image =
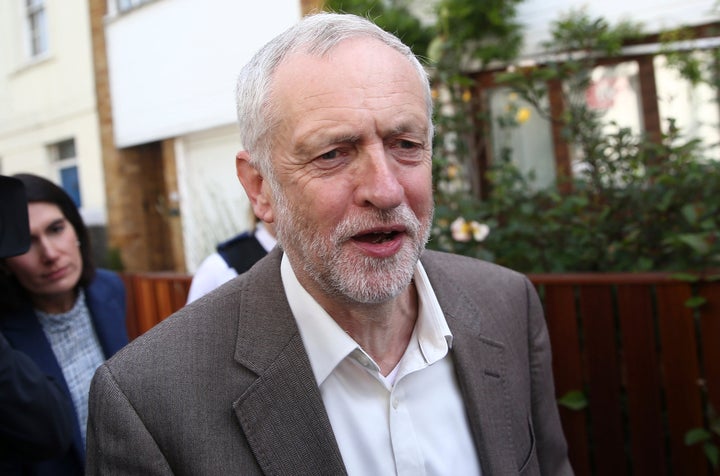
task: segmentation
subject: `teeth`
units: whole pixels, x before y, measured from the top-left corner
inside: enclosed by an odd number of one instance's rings
[[[391,237],[392,233],[393,232],[381,232],[376,234],[378,235],[377,236],[375,240],[373,240],[373,244],[374,242],[375,244],[384,242],[387,238]]]

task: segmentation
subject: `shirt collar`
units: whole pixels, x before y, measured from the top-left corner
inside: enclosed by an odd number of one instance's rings
[[[367,356],[353,339],[344,331],[302,286],[297,279],[287,256],[283,254],[281,265],[281,273],[283,285],[289,304],[296,321],[318,385],[322,384],[340,362],[356,350]],[[452,344],[452,335],[422,264],[418,261],[413,277],[419,297],[419,313],[414,334],[426,363],[432,363],[444,357]]]

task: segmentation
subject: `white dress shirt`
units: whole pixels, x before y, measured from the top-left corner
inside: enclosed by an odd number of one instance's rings
[[[419,299],[418,318],[409,344],[397,367],[385,378],[377,364],[323,309],[298,282],[287,257],[283,255],[281,269],[284,289],[296,320],[345,465],[350,475],[481,475],[480,468],[464,406],[448,351],[452,343],[452,336],[422,265],[418,262],[414,277]]]

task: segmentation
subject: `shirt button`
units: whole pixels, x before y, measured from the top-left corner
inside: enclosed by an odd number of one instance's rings
[[[396,398],[394,398],[392,402],[392,405],[394,409],[397,409],[399,405],[399,400]]]

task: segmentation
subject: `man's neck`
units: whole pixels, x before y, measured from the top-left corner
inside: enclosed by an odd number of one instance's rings
[[[418,314],[418,294],[412,282],[400,295],[386,302],[376,304],[340,303],[325,299],[316,299],[345,332],[349,334],[373,359],[380,367],[382,375],[386,376],[393,370],[402,357],[407,347],[414,329]]]

